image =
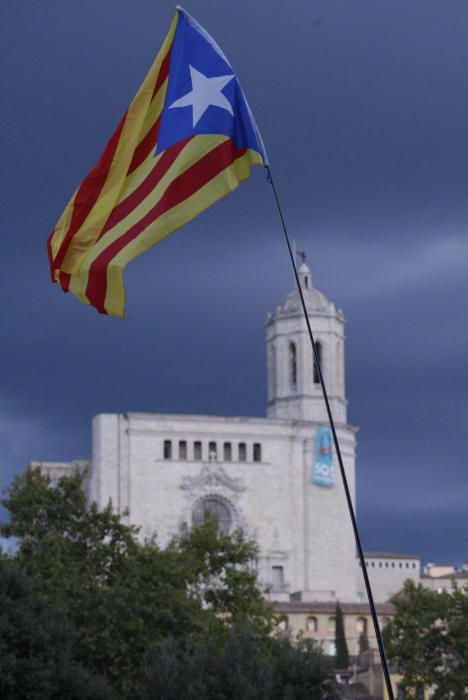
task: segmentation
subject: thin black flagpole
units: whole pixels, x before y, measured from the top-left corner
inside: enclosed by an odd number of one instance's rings
[[[297,270],[293,252],[287,231],[278,196],[269,166],[266,164],[267,178],[272,187],[277,208],[288,249],[298,290],[312,348],[316,367],[322,389],[328,417],[331,429],[350,516],[359,556],[376,637],[389,700],[394,700],[394,696],[383,641],[376,611],[371,587],[368,575],[356,519],[345,471],[338,439],[320,364],[320,360],[316,346]]]

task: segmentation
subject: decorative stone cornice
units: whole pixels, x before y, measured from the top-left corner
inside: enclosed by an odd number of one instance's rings
[[[244,491],[246,487],[244,485],[241,479],[236,479],[232,478],[220,467],[214,467],[206,465],[202,467],[200,474],[194,477],[184,477],[181,484],[180,488],[184,490],[191,490],[207,486],[223,486],[226,488],[239,493]]]

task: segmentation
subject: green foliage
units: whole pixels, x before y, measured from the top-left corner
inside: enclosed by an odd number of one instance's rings
[[[58,611],[47,606],[34,592],[28,579],[17,571],[11,562],[0,560],[0,697],[4,700],[61,700],[111,700],[113,694],[104,679],[95,677],[73,659],[74,630]]]
[[[84,475],[77,473],[73,476],[61,478],[55,488],[51,487],[49,480],[36,469],[31,469],[15,478],[2,504],[10,512],[10,521],[0,528],[3,535],[21,538],[16,560],[18,567],[29,577],[36,592],[52,606],[60,607],[78,634],[74,644],[75,656],[88,668],[109,678],[116,686],[121,675],[120,667],[130,646],[130,638],[124,645],[121,641],[131,634],[135,625],[133,619],[129,625],[125,597],[119,596],[119,582],[128,570],[130,562],[137,553],[136,529],[123,524],[118,516],[113,514],[110,506],[100,513],[94,504],[88,510],[83,487]],[[125,594],[130,591],[124,585]]]
[[[405,585],[404,595],[393,599],[397,613],[384,629],[384,638],[389,659],[396,664],[399,672],[403,675],[402,688],[407,692],[421,684],[435,687],[433,696],[434,700],[460,699],[466,697],[468,690],[468,659],[466,655],[468,648],[468,585],[463,589],[455,588],[453,593],[432,591],[408,581]]]
[[[207,514],[204,524],[185,531],[170,544],[168,551],[180,557],[190,588],[191,594],[199,600],[203,608],[212,611],[215,620],[222,620],[224,625],[234,622],[249,621],[258,631],[267,636],[272,632],[275,622],[271,608],[266,605],[262,593],[257,584],[257,577],[252,565],[258,552],[257,546],[253,541],[248,541],[240,530],[228,535],[219,530],[215,517]]]
[[[198,634],[209,624],[221,630],[235,622],[244,621],[250,625],[259,639],[268,639],[274,627],[273,615],[263,600],[250,565],[257,548],[239,533],[229,536],[221,534],[212,519],[174,539],[166,550],[160,549],[155,540],[139,543],[136,529],[123,523],[110,507],[100,512],[94,504],[88,509],[83,489],[84,475],[77,474],[61,478],[55,488],[38,470],[29,470],[15,479],[2,502],[10,514],[10,522],[0,527],[1,535],[19,537],[20,545],[15,560],[18,568],[28,576],[36,594],[49,605],[60,609],[77,633],[73,643],[73,658],[95,673],[106,677],[124,697],[138,684],[145,655],[170,636],[182,642]]]
[[[335,628],[335,642],[336,650],[335,665],[337,669],[343,670],[349,668],[349,654],[345,634],[343,616],[340,604],[337,602],[336,606],[335,617],[336,621]]]
[[[141,700],[238,700],[333,700],[338,697],[334,685],[329,679],[330,671],[316,647],[309,641],[304,641],[295,646],[287,638],[269,638],[267,643],[259,638],[252,626],[246,623],[238,623],[226,629],[209,627],[183,647],[173,639],[166,640],[158,649],[148,656]]]

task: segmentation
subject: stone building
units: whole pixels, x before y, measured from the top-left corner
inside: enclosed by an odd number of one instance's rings
[[[260,582],[269,588],[269,597],[278,602],[293,631],[300,629],[326,643],[331,653],[334,603],[341,601],[352,648],[362,630],[373,634],[342,483],[333,452],[326,479],[315,478],[317,446],[321,432],[327,425],[325,406],[297,289],[289,293],[266,322],[266,343],[268,386],[266,418],[147,413],[101,414],[93,420],[93,448],[88,488],[88,498],[103,507],[109,503],[130,522],[141,527],[142,537],[156,533],[163,547],[182,525],[200,522],[207,510],[215,511],[221,527],[228,531],[240,527],[259,544],[258,571]],[[310,270],[304,261],[299,268],[300,282],[315,338],[353,501],[355,497],[356,479],[355,454],[357,429],[348,424],[344,363],[345,342],[343,313],[313,286]],[[405,578],[419,578],[419,558],[387,553],[369,553],[367,564],[382,620],[392,612],[385,601],[402,588]],[[83,462],[67,463],[36,463],[54,479],[70,470],[82,468]]]
[[[257,564],[260,581],[270,587],[275,599],[289,600],[289,594],[301,591],[310,600],[356,601],[357,572],[356,550],[348,517],[342,483],[338,477],[331,488],[311,483],[312,462],[317,428],[327,422],[321,387],[313,364],[310,343],[297,289],[289,294],[266,322],[268,379],[267,418],[148,414],[99,415],[94,419],[92,469],[89,487],[89,497],[103,507],[110,499],[119,512],[129,511],[129,521],[140,525],[145,536],[156,531],[163,546],[185,523],[198,522],[207,508],[215,511],[222,527],[228,530],[240,527],[258,542],[260,553]],[[355,428],[347,424],[344,374],[344,315],[313,286],[309,268],[304,262],[299,271],[300,281],[317,342],[351,491],[355,494]]]

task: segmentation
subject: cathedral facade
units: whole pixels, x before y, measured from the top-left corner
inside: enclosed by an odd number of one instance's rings
[[[206,511],[215,512],[220,527],[228,533],[240,528],[258,543],[257,573],[260,581],[290,631],[312,637],[332,656],[335,652],[335,603],[340,600],[350,653],[358,654],[360,634],[367,634],[372,648],[376,645],[342,481],[333,445],[322,438],[329,430],[325,405],[297,288],[289,293],[265,323],[268,388],[266,418],[147,413],[101,414],[93,419],[93,448],[91,462],[32,462],[55,482],[62,475],[90,466],[87,484],[88,499],[103,509],[109,503],[127,522],[139,526],[142,538],[155,536],[162,547],[185,526],[203,521]],[[357,429],[348,424],[345,390],[344,315],[313,286],[309,267],[303,262],[299,269],[299,278],[315,340],[353,502],[356,490],[355,437]],[[385,552],[367,552],[365,556],[381,626],[395,613],[389,598],[400,591],[406,579],[420,581],[420,561],[418,556]],[[325,460],[320,455],[323,450],[328,453]]]
[[[93,452],[88,496],[102,508],[111,500],[114,508],[140,527],[143,537],[156,533],[162,546],[184,525],[199,522],[207,510],[215,512],[221,527],[228,532],[240,527],[259,544],[258,573],[261,583],[268,586],[275,600],[289,600],[291,595],[300,594],[301,599],[356,601],[358,572],[355,546],[340,476],[331,466],[332,479],[324,486],[313,481],[313,461],[318,430],[327,424],[324,402],[297,290],[288,294],[274,314],[269,314],[266,323],[268,387],[267,418],[257,418],[137,413],[97,415],[93,422]],[[355,494],[355,428],[347,424],[344,373],[344,315],[314,287],[308,266],[303,262],[299,271],[300,281],[316,340],[351,492]]]

